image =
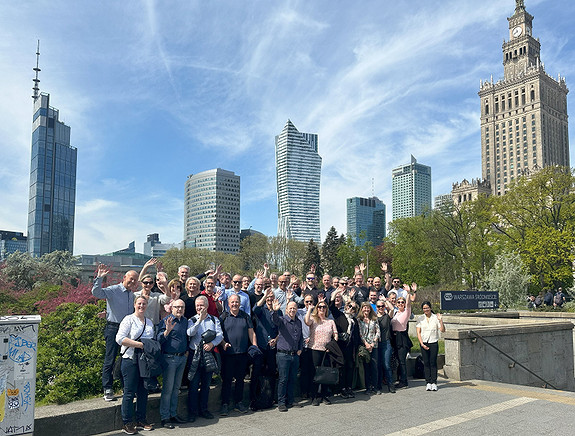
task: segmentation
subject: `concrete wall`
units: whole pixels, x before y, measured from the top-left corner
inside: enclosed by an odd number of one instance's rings
[[[573,323],[569,321],[522,320],[501,318],[465,317],[446,316],[447,331],[443,334],[445,341],[446,360],[444,368],[445,375],[450,379],[461,380],[476,379],[540,387],[546,384],[534,376],[477,337],[476,333],[509,355],[552,385],[563,390],[575,390],[573,342]]]

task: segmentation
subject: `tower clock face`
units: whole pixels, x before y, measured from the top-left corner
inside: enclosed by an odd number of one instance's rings
[[[522,27],[518,26],[514,28],[512,32],[513,37],[519,37],[522,33]]]

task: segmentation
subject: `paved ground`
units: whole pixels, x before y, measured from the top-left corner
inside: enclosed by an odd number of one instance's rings
[[[438,392],[426,392],[423,381],[410,381],[410,387],[395,394],[386,394],[370,397],[358,393],[355,400],[343,400],[335,398],[332,405],[321,404],[318,408],[309,405],[283,413],[274,409],[241,415],[237,412],[231,413],[229,417],[208,421],[200,418],[193,424],[178,426],[172,430],[156,428],[153,433],[139,432],[155,436],[208,435],[280,435],[284,436],[308,434],[347,435],[421,435],[425,434],[436,435],[562,435],[575,434],[575,393],[480,381],[466,382],[449,382],[440,380]],[[118,431],[103,434],[118,435]]]

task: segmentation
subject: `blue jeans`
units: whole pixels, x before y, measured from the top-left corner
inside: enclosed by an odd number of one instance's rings
[[[377,389],[381,390],[383,387],[383,378],[384,374],[388,386],[393,384],[394,381],[391,366],[391,356],[393,350],[390,339],[385,341],[381,341],[378,348],[379,352],[378,369],[378,378]]]
[[[208,411],[208,402],[210,390],[210,385],[213,372],[206,372],[205,366],[199,366],[197,369],[193,379],[189,382],[188,397],[188,412],[189,416],[197,416],[199,411],[201,413]],[[193,359],[194,351],[190,350],[189,359],[190,363]],[[200,389],[199,395],[198,393],[198,389]],[[199,408],[198,405],[198,399],[199,401]]]
[[[186,363],[186,356],[184,355],[179,356],[175,355],[164,354],[163,357],[166,365],[163,372],[163,380],[160,404],[160,416],[162,420],[166,420],[177,415],[178,397],[179,391]]]
[[[102,384],[104,390],[113,389],[113,370],[116,357],[118,354],[120,347],[116,342],[116,337],[119,327],[107,323],[104,330],[105,348],[105,354],[102,373]]]
[[[276,353],[276,361],[279,374],[278,385],[278,405],[292,405],[294,401],[294,385],[296,382],[297,374],[299,366],[299,355],[291,355],[279,352]]]
[[[143,380],[140,376],[138,364],[136,360],[126,358],[122,358],[121,369],[124,386],[122,403],[121,408],[122,419],[124,424],[132,422],[142,422],[146,420],[146,412],[148,397],[148,391],[144,388],[144,384]],[[134,413],[133,404],[134,397],[137,397],[135,420],[133,418]]]

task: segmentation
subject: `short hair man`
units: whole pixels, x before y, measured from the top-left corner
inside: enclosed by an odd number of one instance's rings
[[[246,413],[248,409],[243,403],[244,379],[248,356],[247,352],[250,344],[257,346],[257,341],[251,317],[242,310],[240,310],[240,296],[236,294],[231,294],[228,299],[229,308],[229,312],[224,312],[220,317],[220,321],[223,333],[222,374],[221,405],[220,416],[227,416],[229,412],[230,401],[232,394],[232,382],[235,378],[235,385],[233,397],[236,409],[242,413]]]
[[[280,305],[277,300],[273,302],[272,320],[278,329],[276,360],[279,374],[278,385],[278,411],[285,412],[294,404],[294,386],[296,381],[299,364],[299,357],[302,353],[303,343],[302,325],[301,321],[297,316],[298,307],[296,303],[292,301],[287,304],[286,314],[281,316],[279,312]]]
[[[226,289],[219,298],[224,304],[225,308],[229,311],[230,309],[228,301],[230,296],[237,295],[240,299],[240,309],[247,313],[249,315],[251,314],[250,301],[248,294],[241,289],[242,285],[242,276],[237,274],[233,276],[232,283],[232,289]]]
[[[136,291],[138,286],[138,272],[131,270],[126,272],[121,283],[104,288],[102,288],[102,283],[104,278],[111,270],[104,265],[100,264],[97,270],[97,275],[93,282],[92,295],[99,299],[106,299],[107,306],[106,311],[106,326],[104,331],[105,345],[105,354],[102,372],[102,382],[105,401],[115,401],[113,390],[113,370],[115,360],[120,348],[116,341],[116,336],[118,332],[119,326],[124,317],[134,312],[134,291]]]

